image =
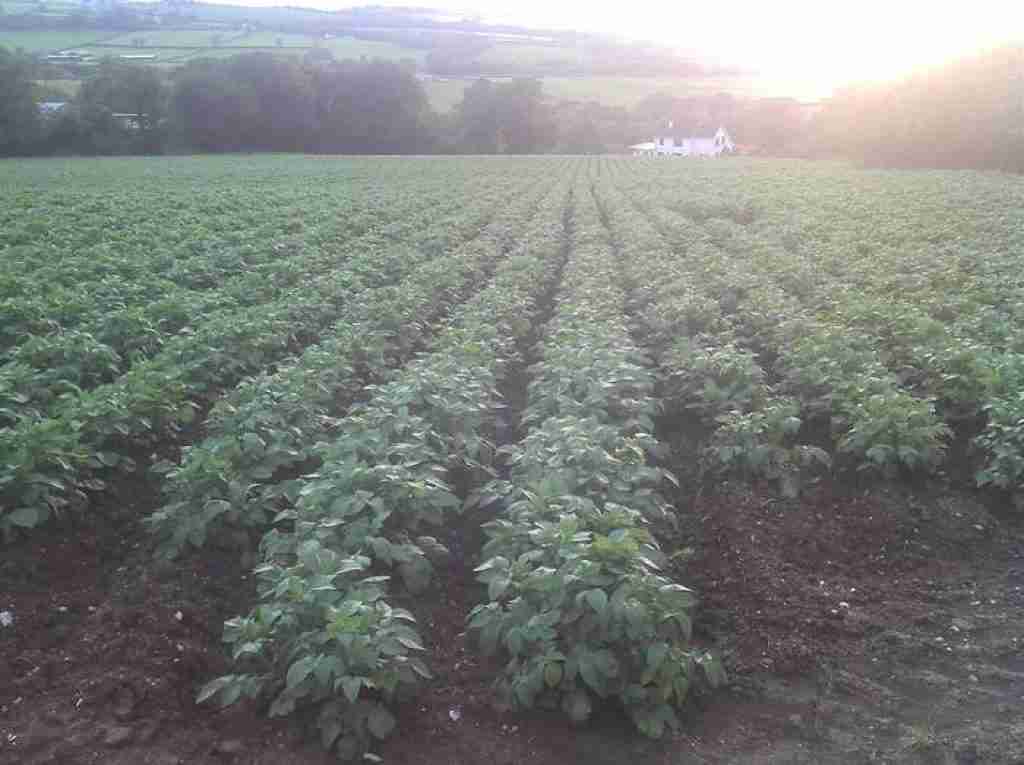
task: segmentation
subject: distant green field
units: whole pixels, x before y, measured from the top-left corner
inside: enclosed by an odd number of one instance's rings
[[[236,35],[226,44],[235,47],[254,47],[258,48],[271,47],[285,47],[310,48],[317,44],[319,39],[309,35],[268,31],[263,31],[240,35]],[[277,46],[279,40],[281,45]]]
[[[773,97],[789,97],[810,101],[818,100],[829,95],[828,91],[806,83],[767,77],[746,76],[713,78],[619,77],[542,77],[545,93],[554,100],[598,101],[604,105],[631,108],[648,96],[660,92],[679,97],[714,94],[721,92],[740,97],[766,98]],[[439,111],[447,111],[460,101],[464,89],[477,78],[433,79],[423,82],[432,106]]]
[[[114,38],[105,40],[105,44],[113,45],[134,46],[136,40],[140,38],[145,41],[144,47],[199,47],[213,45],[213,38],[217,38],[225,45],[238,43],[231,42],[239,36],[237,32],[205,30],[145,30],[134,32],[126,33]]]
[[[577,66],[584,64],[589,58],[574,48],[562,46],[550,46],[534,44],[500,43],[486,50],[479,58],[482,70],[487,73],[500,74],[521,71],[524,66],[544,68],[557,67]]]
[[[101,31],[88,31],[10,30],[0,30],[0,46],[12,49],[20,48],[30,52],[53,52],[69,48],[78,47],[104,39],[110,35]]]
[[[244,50],[283,50],[293,53],[300,53],[315,47],[321,47],[332,51],[336,58],[380,58],[399,60],[408,58],[422,60],[425,52],[390,43],[357,39],[353,37],[343,37],[324,39],[315,36],[267,31],[244,34],[237,31],[181,30],[151,30],[127,33],[103,41],[103,46],[116,46],[123,51],[128,47],[133,52],[144,52],[150,49],[161,54],[160,61],[165,61],[167,56],[161,55],[165,49],[202,49],[202,55],[220,57],[233,55]],[[197,54],[194,50],[190,55],[178,54],[175,59],[195,58]],[[135,45],[140,39],[144,45]]]
[[[204,58],[225,58],[252,53],[268,53],[279,56],[302,56],[308,49],[303,48],[273,47],[234,48],[226,47],[210,47],[201,49],[193,49],[186,51],[184,56],[176,60],[180,62]]]
[[[323,46],[331,50],[336,58],[360,58],[364,56],[368,58],[381,58],[397,60],[412,58],[419,61],[425,58],[425,51],[413,48],[409,48],[386,42],[359,39],[351,37],[340,37],[322,41]]]
[[[225,43],[225,47],[266,48],[274,47],[293,48],[303,48],[322,47],[332,51],[336,58],[382,58],[399,60],[405,58],[423,59],[423,51],[386,42],[359,39],[352,37],[335,37],[324,39],[320,37],[297,34],[277,33],[270,31],[252,33],[237,37]]]

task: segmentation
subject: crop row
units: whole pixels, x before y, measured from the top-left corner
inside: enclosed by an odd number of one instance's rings
[[[932,249],[918,246],[918,258],[908,265],[894,257],[882,261],[875,253],[857,258],[850,250],[871,252],[871,245],[833,240],[830,247],[815,249],[789,243],[786,231],[760,220],[750,225],[740,225],[730,218],[707,219],[697,222],[680,212],[679,202],[666,202],[660,217],[682,237],[704,236],[735,259],[743,260],[751,280],[773,283],[812,311],[850,327],[862,336],[865,330],[874,335],[884,356],[892,356],[888,366],[899,368],[918,359],[933,367],[945,359],[926,358],[938,352],[941,356],[968,354],[983,349],[991,355],[1024,347],[1017,319],[1022,285],[1015,279],[994,279],[988,269],[969,267],[954,257],[942,258]],[[904,284],[888,283],[907,267],[920,283],[913,289]],[[949,399],[949,394],[934,383],[935,393]],[[990,260],[1006,259],[1006,253],[992,253]]]
[[[0,193],[5,203],[0,212],[0,250],[5,254],[4,275],[40,275],[71,287],[76,280],[62,268],[71,264],[94,280],[118,274],[128,280],[152,269],[186,275],[191,265],[203,266],[192,258],[210,255],[230,261],[234,248],[273,239],[283,234],[298,234],[322,221],[340,217],[365,230],[387,218],[387,200],[428,180],[413,167],[378,164],[355,171],[338,163],[321,162],[321,178],[309,171],[300,184],[286,176],[284,165],[269,175],[255,175],[256,164],[239,159],[236,164],[247,169],[244,179],[216,173],[213,162],[187,163],[178,158],[169,162],[164,175],[147,171],[143,163],[110,161],[93,163],[94,177],[80,177],[68,172],[59,182],[33,186],[29,180],[4,189],[0,178]],[[453,166],[433,178],[458,184],[470,175],[470,168]],[[176,169],[201,173],[190,178],[177,178],[171,168]],[[166,251],[173,253],[173,260],[166,261]]]
[[[199,402],[247,374],[258,371],[312,341],[338,317],[353,290],[393,283],[405,275],[418,259],[433,256],[399,241],[389,247],[353,256],[346,269],[327,274],[288,291],[271,304],[240,311],[195,333],[175,336],[156,356],[136,365],[114,383],[63,397],[52,418],[20,421],[15,427],[0,430],[0,502],[4,509],[0,525],[30,527],[40,524],[50,513],[72,502],[80,504],[88,500],[81,489],[97,487],[95,471],[102,468],[130,469],[133,463],[119,453],[192,421]],[[511,180],[508,186],[496,185],[492,199],[501,199],[516,187]],[[469,215],[481,216],[480,208]]]
[[[486,474],[494,451],[488,440],[501,399],[496,387],[504,369],[517,353],[517,340],[529,333],[539,294],[555,273],[561,235],[560,217],[564,186],[545,203],[510,254],[497,267],[493,282],[456,311],[448,327],[438,335],[429,352],[414,361],[338,423],[333,440],[314,447],[320,469],[293,482],[292,501],[275,519],[278,527],[267,533],[260,548],[265,562],[257,568],[261,603],[249,615],[228,621],[224,632],[240,671],[209,683],[199,697],[229,704],[245,696],[272,699],[270,715],[283,715],[302,708],[316,723],[324,746],[347,758],[357,756],[396,726],[390,703],[404,699],[430,670],[416,655],[424,648],[410,613],[387,603],[391,587],[382,570],[395,569],[406,591],[421,592],[430,582],[435,562],[443,561],[449,552],[426,531],[442,527],[463,505],[445,478],[455,466]]]
[[[735,169],[698,168],[683,181],[662,184],[657,202],[684,220],[687,227],[705,230],[720,246],[749,259],[750,264],[777,279],[784,288],[827,309],[835,298],[857,298],[879,303],[902,304],[901,313],[912,307],[947,325],[955,335],[1006,349],[1019,342],[1024,282],[1016,257],[1024,238],[1015,222],[1021,195],[988,177],[976,176],[962,189],[952,187],[937,176],[906,178],[895,184],[892,176],[826,171],[820,179],[802,168],[792,174],[779,167],[770,172],[753,165],[738,173]],[[623,186],[636,187],[662,175],[657,168],[646,168],[640,177],[634,168],[621,174]]]
[[[732,220],[706,220],[697,225],[663,209],[653,213],[678,249],[689,252],[712,243],[734,263],[742,263],[742,274],[734,268],[708,280],[722,295],[735,296],[771,285],[776,291],[775,302],[812,315],[823,329],[817,348],[810,337],[802,343],[805,364],[826,356],[848,379],[861,364],[875,380],[887,373],[896,384],[916,393],[916,398],[937,403],[937,417],[913,416],[907,394],[872,400],[858,409],[872,419],[861,426],[861,432],[883,428],[880,443],[868,444],[861,438],[864,454],[877,466],[897,462],[913,467],[921,451],[917,446],[931,433],[941,440],[949,436],[948,428],[935,429],[938,417],[954,422],[981,421],[981,432],[973,440],[978,482],[1015,490],[1024,478],[1024,403],[1018,394],[1024,384],[1024,343],[1016,313],[1022,288],[1017,274],[999,280],[993,273],[1014,256],[998,250],[984,260],[966,254],[959,258],[918,245],[914,261],[895,257],[882,261],[868,244],[859,247],[861,257],[837,258],[835,246],[809,252],[806,247],[780,247],[786,236],[766,226],[740,226]],[[904,281],[893,281],[903,272],[919,277],[913,289]],[[936,466],[943,455],[931,447],[927,466]],[[915,437],[891,443],[893,429]],[[871,288],[857,274],[871,274]],[[739,312],[749,309],[749,304],[736,306]],[[927,242],[940,241],[930,234]]]
[[[994,178],[975,175],[959,189],[936,175],[902,178],[897,184],[891,175],[826,171],[824,179],[805,172],[767,172],[753,165],[742,172],[701,167],[684,181],[663,185],[659,202],[685,218],[691,227],[709,227],[719,241],[743,252],[751,244],[770,255],[754,265],[769,265],[777,257],[792,258],[787,268],[792,287],[825,302],[838,293],[914,305],[968,338],[997,345],[1009,335],[1019,335],[1024,279],[1016,256],[1024,242],[1017,218],[1022,195]],[[636,172],[629,172],[624,185],[639,184]],[[655,167],[642,176],[649,185]]]
[[[356,236],[384,223],[387,206],[373,207],[377,199],[357,202],[355,193],[344,190],[305,200],[304,210],[282,211],[286,199],[245,197],[251,209],[241,210],[234,204],[226,211],[238,219],[230,222],[219,220],[215,202],[210,209],[175,210],[174,199],[147,200],[148,212],[163,211],[153,220],[130,218],[127,213],[111,213],[109,219],[97,216],[89,202],[58,215],[43,203],[23,213],[32,231],[25,244],[6,246],[4,266],[0,275],[0,296],[13,321],[3,328],[3,346],[16,342],[26,333],[41,333],[60,328],[96,332],[110,308],[143,306],[169,293],[220,291],[225,280],[240,271],[259,272],[276,280],[287,278],[290,256],[301,253],[303,247],[320,247],[336,239],[336,232]],[[54,230],[75,226],[73,236],[54,236]],[[82,231],[92,232],[89,241],[78,241]],[[137,205],[128,206],[137,215]]]
[[[265,529],[279,507],[278,488],[273,485],[274,476],[308,467],[318,443],[327,441],[340,413],[368,381],[379,380],[406,360],[416,346],[428,336],[432,326],[465,292],[474,291],[512,244],[514,232],[524,227],[535,213],[545,188],[517,195],[475,238],[453,245],[449,253],[423,263],[396,287],[366,290],[351,296],[329,336],[274,372],[250,378],[216,403],[205,422],[205,440],[185,449],[180,465],[168,466],[163,490],[168,502],[148,520],[152,528],[163,540],[163,552],[174,557],[187,545],[202,546],[214,531],[221,536],[249,528]]]
[[[732,325],[723,316],[714,295],[706,293],[703,283],[693,281],[680,259],[641,215],[624,207],[611,190],[602,187],[599,205],[620,257],[630,295],[629,307],[641,334],[646,337],[660,369],[663,416],[698,431],[684,434],[689,439],[703,431],[711,434],[701,450],[699,471],[720,475],[767,479],[777,482],[784,495],[795,495],[807,474],[831,462],[825,451],[798,440],[801,423],[799,401],[776,390],[754,353],[744,348]]]
[[[187,326],[189,332],[204,332],[206,327],[230,322],[238,311],[274,302],[284,289],[295,288],[324,273],[340,270],[367,251],[382,250],[421,232],[444,214],[453,214],[453,225],[472,226],[473,218],[464,214],[464,206],[440,190],[433,200],[426,194],[403,196],[404,205],[395,204],[395,212],[403,217],[404,230],[347,231],[347,224],[340,218],[313,235],[308,246],[298,241],[292,246],[280,246],[281,258],[272,272],[255,269],[230,278],[217,289],[204,291],[176,290],[166,293],[143,275],[134,283],[149,288],[148,305],[99,304],[100,318],[97,327],[83,326],[23,337],[21,344],[8,352],[6,362],[0,365],[0,414],[12,420],[15,416],[50,413],[63,393],[83,391],[118,378],[134,363],[150,357]],[[95,299],[110,288],[109,283],[97,287],[86,283],[81,289],[84,300]],[[303,252],[288,256],[285,251]]]
[[[658,488],[672,476],[646,463],[657,443],[651,432],[657,404],[652,396],[654,378],[643,355],[632,342],[623,314],[625,299],[611,246],[588,191],[577,186],[570,255],[553,320],[544,328],[539,363],[532,367],[524,423],[530,429],[522,442],[504,449],[512,476],[492,482],[487,491],[503,498],[507,508],[501,517],[483,526],[488,537],[478,571],[490,599],[473,610],[469,622],[486,654],[500,651],[509,659],[498,687],[507,705],[559,709],[578,722],[589,717],[596,699],[618,699],[642,733],[655,737],[678,723],[675,712],[685,700],[699,666],[713,682],[720,678],[718,663],[690,645],[692,592],[659,572],[665,560],[648,526],[672,518]]]
[[[982,306],[1002,307],[1008,316],[1020,314],[1019,300],[1013,299],[1024,286],[1017,255],[1024,243],[1024,235],[1018,223],[1024,194],[996,176],[939,173],[901,176],[845,170],[830,166],[810,167],[799,163],[768,165],[752,162],[742,167],[708,166],[693,168],[684,177],[664,167],[619,166],[626,184],[636,184],[640,171],[645,182],[660,185],[662,202],[683,214],[694,226],[713,221],[722,233],[744,231],[780,246],[788,252],[809,257],[819,275],[828,275],[832,283],[847,284],[855,292],[898,300],[908,296],[927,305],[939,295],[955,313],[946,319],[957,323]]]
[[[619,199],[609,190],[610,205],[629,233],[621,238],[631,239],[656,252],[667,247],[675,254],[684,291],[668,309],[680,318],[679,329],[696,338],[723,321],[730,325],[742,347],[771,362],[770,373],[777,379],[776,390],[799,401],[802,417],[827,425],[840,466],[877,470],[887,474],[898,470],[933,469],[941,462],[950,430],[937,415],[934,398],[915,396],[903,387],[900,379],[889,370],[873,339],[851,336],[843,325],[820,316],[774,284],[761,279],[752,263],[760,253],[737,254],[725,251],[699,227],[690,226],[667,217],[637,190]]]

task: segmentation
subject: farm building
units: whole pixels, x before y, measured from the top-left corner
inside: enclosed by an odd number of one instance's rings
[[[670,121],[665,133],[656,137],[653,141],[636,144],[630,147],[634,156],[690,156],[717,157],[723,153],[735,151],[735,145],[725,127],[719,127],[712,135],[693,135],[675,128]]]
[[[37,103],[37,107],[40,114],[45,117],[53,116],[59,114],[66,107],[66,102],[60,101],[46,101]]]

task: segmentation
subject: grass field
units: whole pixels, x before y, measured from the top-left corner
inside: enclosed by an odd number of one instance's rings
[[[306,54],[311,48],[285,47],[209,47],[205,48],[182,51],[181,61],[205,58],[225,58],[252,53],[263,53],[276,56],[293,57],[300,57]]]
[[[330,49],[337,58],[375,57],[398,60],[404,58],[422,59],[424,52],[388,43],[363,40],[352,37],[335,37],[324,39],[306,35],[269,32],[257,32],[246,34],[234,32],[217,32],[206,30],[160,30],[124,34],[104,41],[104,45],[136,47],[135,43],[138,38],[143,38],[145,42],[143,48],[167,48],[180,49],[189,47],[214,48],[237,52],[241,49],[274,49],[283,48],[289,53],[319,47]],[[215,37],[219,42],[215,46]]]
[[[408,48],[386,42],[366,40],[349,37],[336,37],[321,43],[333,52],[336,58],[360,58],[364,56],[371,58],[382,58],[394,60],[409,59],[422,60],[426,53],[420,49]]]
[[[233,46],[258,47],[277,47],[279,39],[283,47],[310,48],[317,44],[318,39],[308,35],[281,33],[277,33],[270,31],[263,31],[235,37],[229,42]]]
[[[788,97],[800,100],[815,101],[828,96],[830,92],[826,86],[816,86],[806,81],[754,76],[738,77],[696,78],[582,77],[578,78],[558,77],[542,77],[546,94],[554,100],[596,100],[606,105],[631,108],[648,96],[661,92],[680,97],[713,94],[723,92],[739,97],[767,98],[774,97]],[[424,84],[431,102],[436,110],[447,111],[461,100],[463,91],[475,78],[428,79]]]
[[[54,31],[6,30],[0,29],[0,46],[15,49],[20,48],[29,52],[49,53],[69,48],[75,48],[104,39],[110,35],[101,31]]]
[[[0,654],[11,680],[0,685],[7,750],[19,764],[95,759],[116,749],[128,761],[217,763],[227,753],[272,751],[273,762],[323,763],[375,753],[399,765],[502,761],[535,765],[715,762],[914,763],[1024,759],[1017,709],[1024,690],[1019,640],[1024,628],[1024,323],[1024,188],[1011,176],[984,173],[863,171],[843,164],[736,158],[686,161],[604,157],[360,157],[241,156],[0,161],[0,529]],[[111,703],[75,704],[87,688],[101,699],[112,677]]]
[[[189,30],[144,30],[124,34],[104,40],[104,44],[134,47],[136,38],[141,38],[145,40],[145,47],[169,47],[173,48],[202,47],[211,45],[215,37],[219,39],[226,45],[238,37],[238,33],[233,31]]]
[[[587,56],[572,48],[561,46],[518,44],[495,44],[486,50],[479,58],[484,73],[499,74],[520,70],[524,64],[533,67],[581,66],[588,60]]]

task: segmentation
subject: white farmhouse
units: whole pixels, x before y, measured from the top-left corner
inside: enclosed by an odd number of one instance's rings
[[[720,126],[711,136],[695,136],[683,134],[673,128],[671,121],[666,132],[656,137],[654,141],[637,144],[630,147],[634,156],[684,156],[716,157],[724,153],[735,151],[735,145],[725,128]]]

